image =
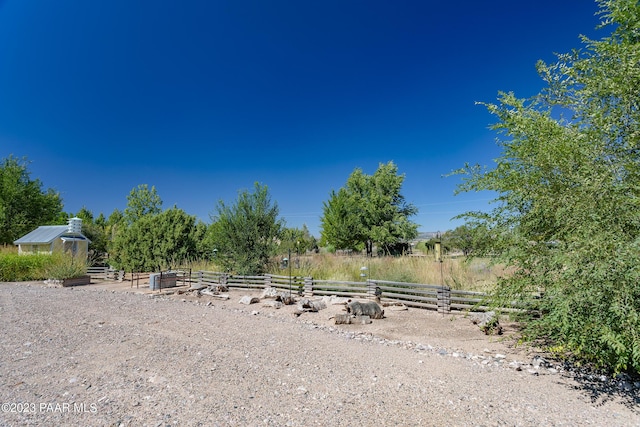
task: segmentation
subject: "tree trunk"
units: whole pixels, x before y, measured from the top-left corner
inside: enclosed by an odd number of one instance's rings
[[[367,257],[372,257],[373,249],[372,251],[373,246],[373,242],[371,240],[367,240],[366,243],[366,253]]]

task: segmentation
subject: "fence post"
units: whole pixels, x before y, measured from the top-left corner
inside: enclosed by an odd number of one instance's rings
[[[437,292],[437,298],[438,312],[443,314],[450,313],[451,309],[451,291],[450,287],[446,286],[440,286]]]
[[[272,283],[272,276],[269,274],[265,274],[264,276],[265,288],[267,288],[271,287]]]
[[[198,270],[200,271],[197,271],[198,283],[198,287],[203,287],[203,284],[204,274],[202,270]]]
[[[313,278],[311,277],[304,277],[303,294],[305,297],[308,296],[313,296]]]
[[[375,281],[371,279],[367,279],[366,285],[368,298],[372,298],[372,300],[375,296],[375,291],[376,283]]]

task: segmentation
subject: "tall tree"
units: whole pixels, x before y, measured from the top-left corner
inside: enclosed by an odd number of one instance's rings
[[[468,223],[457,227],[453,230],[445,232],[442,236],[442,241],[444,246],[454,250],[462,251],[465,256],[468,256],[475,252],[482,251],[489,240],[489,234],[485,226]]]
[[[213,245],[218,251],[218,261],[226,268],[241,274],[259,274],[266,271],[271,256],[275,255],[277,251],[277,244],[284,226],[284,220],[278,218],[279,214],[277,203],[272,202],[266,186],[255,183],[253,193],[246,190],[240,192],[234,205],[228,205],[219,200],[217,207],[217,215],[212,218],[214,221],[210,229],[211,234],[210,239]]]
[[[174,206],[174,207],[154,215],[145,215],[120,233],[114,242],[114,255],[112,260],[117,267],[129,270],[144,271],[158,271],[163,269],[172,268],[197,257],[197,244],[196,239],[198,235],[195,217],[191,216]]]
[[[360,249],[364,246],[369,257],[373,252],[373,244],[377,245],[380,253],[393,253],[399,244],[406,244],[417,235],[418,225],[408,219],[418,212],[413,205],[406,202],[401,192],[404,175],[398,175],[398,167],[392,162],[380,165],[374,174],[370,176],[365,174],[358,168],[350,175],[345,186],[337,192],[332,191],[329,200],[324,203],[324,211],[321,219],[323,240],[339,249]]]
[[[25,234],[42,225],[48,225],[59,223],[64,218],[62,200],[59,194],[51,189],[43,190],[40,179],[31,180],[26,158],[18,159],[11,155],[7,158],[3,159],[0,168],[0,244],[9,244]]]
[[[611,34],[597,41],[582,37],[583,49],[560,55],[554,64],[538,63],[538,70],[547,86],[538,96],[524,100],[511,93],[500,93],[498,103],[486,105],[498,120],[494,127],[504,138],[499,142],[502,152],[494,169],[486,169],[468,165],[460,171],[466,175],[460,191],[492,190],[498,193],[497,207],[487,215],[468,214],[470,218],[485,224],[491,231],[492,245],[486,249],[501,255],[501,260],[514,268],[515,274],[500,281],[495,294],[497,304],[531,300],[532,293],[543,293],[537,305],[539,315],[526,321],[525,338],[541,338],[579,359],[616,370],[640,370],[640,268],[640,165],[640,4],[635,0],[599,0],[602,27],[612,27]]]
[[[132,224],[147,214],[159,214],[162,210],[162,201],[153,185],[150,190],[147,184],[142,184],[135,188],[133,188],[127,198],[128,202],[124,212],[124,216],[128,224]]]
[[[324,245],[328,244],[333,246],[337,249],[344,249],[363,250],[366,238],[365,231],[356,207],[352,201],[348,192],[345,188],[341,188],[337,192],[333,190],[330,194],[329,200],[323,203],[323,215],[321,219],[321,238]]]

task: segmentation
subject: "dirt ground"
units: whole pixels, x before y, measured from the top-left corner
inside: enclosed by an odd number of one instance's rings
[[[426,344],[436,349],[446,349],[451,352],[470,354],[502,354],[512,359],[524,362],[542,353],[527,346],[517,345],[518,335],[518,325],[504,317],[500,321],[503,331],[502,335],[486,335],[474,324],[469,316],[463,312],[453,311],[449,314],[440,314],[431,310],[401,306],[384,306],[385,314],[384,319],[374,320],[369,324],[335,325],[334,318],[336,314],[346,313],[344,304],[339,303],[342,298],[318,312],[303,313],[298,319],[329,328],[334,328],[340,331],[366,334],[392,341],[409,342],[413,344]],[[230,299],[224,300],[190,291],[190,286],[183,285],[162,290],[150,290],[148,281],[138,283],[94,280],[86,289],[103,290],[162,296],[175,299],[205,304],[210,303],[276,317],[295,317],[296,305],[290,305],[277,309],[263,305],[266,300],[250,305],[244,305],[239,302],[244,295],[261,297],[262,291],[232,288],[227,294]],[[322,296],[315,296],[308,299],[322,299]]]
[[[333,317],[344,312],[344,304],[332,304],[320,311],[295,314],[296,306],[268,307],[269,299],[247,305],[239,302],[244,295],[259,296],[261,291],[230,290],[228,300],[198,293],[185,286],[154,292],[142,283],[96,281],[90,285],[62,288],[40,283],[0,283],[0,426],[215,426],[333,426],[356,425],[397,426],[533,426],[570,425],[640,426],[640,383],[628,378],[613,380],[598,375],[579,378],[531,350],[512,346],[518,334],[515,326],[502,320],[503,336],[487,336],[463,314],[444,315],[422,309],[385,307],[385,317],[368,324],[335,325]]]

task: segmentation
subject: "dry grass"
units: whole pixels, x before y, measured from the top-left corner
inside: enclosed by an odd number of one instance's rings
[[[0,245],[0,254],[17,254],[18,252],[18,247],[14,245],[10,245],[4,244],[5,245]]]
[[[498,266],[492,266],[488,260],[479,259],[469,260],[462,258],[447,258],[441,263],[434,261],[432,257],[380,257],[368,258],[360,256],[341,256],[332,254],[302,255],[296,263],[296,257],[292,257],[292,274],[296,276],[308,276],[316,279],[354,281],[363,281],[367,278],[410,283],[432,284],[439,285],[444,284],[455,289],[486,291],[491,290],[496,281],[498,276],[504,274],[504,269]],[[288,274],[288,269],[274,269],[271,274]],[[361,277],[362,272],[367,277]]]

